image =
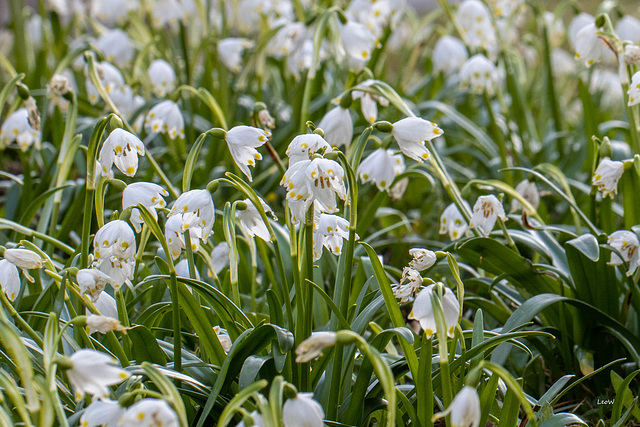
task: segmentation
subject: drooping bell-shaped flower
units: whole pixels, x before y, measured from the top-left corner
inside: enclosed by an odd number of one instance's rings
[[[176,82],[176,77],[174,69],[167,61],[160,59],[156,59],[151,63],[147,72],[152,89],[156,96],[163,97],[168,93],[174,90]]]
[[[624,166],[623,162],[617,161],[612,161],[610,158],[606,157],[601,160],[592,177],[592,185],[597,186],[599,191],[601,190],[603,198],[608,196],[612,198],[617,194],[617,185],[624,171]]]
[[[252,237],[258,236],[259,238],[268,243],[271,239],[269,231],[256,207],[253,204],[250,199],[245,199],[244,201],[247,205],[246,209],[238,211],[237,215],[241,226],[245,233]],[[277,219],[272,210],[260,197],[259,199],[263,208],[267,214],[271,214],[274,219]]]
[[[412,311],[408,318],[418,320],[427,337],[431,337],[437,329],[434,308],[432,304],[431,295],[435,290],[436,284],[432,284],[421,290],[415,299]],[[445,320],[446,333],[450,337],[454,337],[454,329],[457,324],[460,311],[460,305],[454,293],[449,288],[445,287],[441,302]]]
[[[177,277],[190,278],[191,278],[190,271],[187,259],[183,259],[175,265],[175,268]],[[195,269],[195,277],[193,277],[197,280],[201,280],[201,277],[197,269]]]
[[[191,190],[181,195],[176,201],[169,212],[167,221],[165,224],[165,235],[171,251],[174,258],[178,256],[182,247],[184,247],[184,239],[183,235],[185,231],[189,230],[191,238],[191,248],[196,251],[199,247],[199,241],[208,238],[212,231],[215,216],[215,212],[212,198],[208,190]]]
[[[229,246],[226,241],[222,241],[214,247],[211,253],[211,266],[216,274],[220,273],[222,270],[228,266],[230,261],[229,256]]]
[[[298,393],[296,397],[288,399],[283,406],[282,411],[282,421],[285,427],[324,427],[324,412],[321,405],[313,398],[313,393]]]
[[[117,401],[106,399],[99,399],[92,402],[84,411],[80,419],[80,427],[118,427],[121,418],[125,411],[125,408],[121,407]]]
[[[623,17],[618,22],[615,27],[615,32],[622,41],[627,40],[632,42],[636,44],[640,43],[640,20],[632,15],[628,14]]]
[[[107,275],[112,279],[111,283],[117,291],[123,283],[133,278],[135,262],[136,244],[134,232],[127,222],[120,220],[115,220],[106,224],[98,230],[94,238],[94,266]]]
[[[120,71],[113,65],[106,61],[104,61],[99,63],[95,64],[95,68],[98,78],[108,95],[110,95],[117,90],[121,90],[125,84],[124,79]],[[88,67],[85,71],[86,78],[85,83],[88,98],[91,104],[95,104],[100,100],[100,95],[96,87],[95,87],[88,74]]]
[[[170,100],[166,100],[155,105],[148,113],[145,120],[145,128],[147,132],[158,133],[166,133],[171,139],[175,139],[177,137],[184,138],[184,120],[181,112],[177,104]]]
[[[96,42],[96,47],[104,56],[107,61],[116,65],[119,67],[125,67],[129,65],[133,58],[134,54],[134,49],[133,44],[127,33],[119,29],[113,29],[106,32],[99,37]]]
[[[376,36],[363,24],[354,21],[350,21],[345,24],[340,26],[340,33],[342,44],[347,54],[351,68],[358,70],[364,67],[371,57],[372,52],[377,44]]]
[[[353,138],[353,121],[350,114],[349,109],[342,108],[341,106],[336,106],[336,107],[328,111],[318,124],[318,127],[324,131],[324,139],[333,146],[339,146],[343,145],[347,147],[349,146]]]
[[[111,280],[110,276],[97,269],[91,268],[85,268],[78,271],[76,278],[81,293],[89,296],[92,302],[96,303],[106,284],[110,282]]]
[[[181,22],[185,23],[191,15],[197,12],[197,8],[194,0],[157,0],[155,7],[151,9],[154,25],[159,26],[163,26],[167,25],[174,26]]]
[[[231,154],[235,162],[248,179],[252,182],[252,175],[249,166],[255,167],[257,161],[262,159],[262,155],[255,149],[265,144],[270,136],[269,132],[259,128],[241,125],[242,126],[236,126],[226,132],[225,139],[228,145]]]
[[[487,50],[491,50],[497,42],[497,38],[496,31],[492,24],[491,15],[488,8],[479,0],[465,0],[460,5],[456,14],[456,19],[463,33],[463,37],[467,45],[471,48],[476,49],[481,48]]]
[[[499,70],[491,61],[481,54],[477,54],[465,61],[460,70],[460,82],[473,93],[477,94],[481,94],[485,92],[490,95],[496,92],[501,79]]]
[[[518,184],[515,189],[526,201],[530,203],[535,210],[539,206],[540,200],[540,194],[534,182],[527,179],[525,179]],[[512,202],[512,211],[516,211],[520,209],[521,205],[519,201],[514,198]]]
[[[344,239],[349,239],[349,221],[336,215],[332,215],[321,213],[317,224],[314,228],[313,239],[313,249],[314,261],[317,261],[322,255],[323,246],[336,255],[340,255]]]
[[[469,386],[465,386],[461,390],[455,397],[446,411],[436,414],[435,418],[437,419],[449,415],[452,426],[461,427],[478,427],[480,422],[481,414],[481,410],[480,399],[476,389]]]
[[[380,191],[390,191],[391,186],[396,176],[404,172],[405,168],[404,160],[402,154],[394,154],[393,150],[380,148],[375,150],[367,157],[362,161],[358,169],[358,175],[363,183],[373,182]]]
[[[389,105],[389,101],[384,97],[373,94],[367,91],[354,89],[352,93],[353,100],[360,99],[361,105],[361,110],[364,118],[371,124],[377,120],[378,108],[378,104],[385,107]],[[366,80],[355,87],[360,88],[366,89],[374,83],[374,80]]]
[[[421,163],[428,159],[430,154],[425,145],[425,141],[429,141],[443,134],[441,129],[434,123],[419,117],[407,117],[393,124],[393,128],[391,133],[396,140],[402,152],[407,156]]]
[[[12,301],[16,298],[20,290],[21,283],[19,273],[17,267],[9,261],[4,259],[0,261],[0,291],[4,292],[9,300]]]
[[[75,391],[75,396],[77,401],[83,398],[85,394],[97,397],[107,397],[109,394],[109,386],[117,384],[127,379],[130,375],[127,371],[118,367],[115,360],[103,353],[98,351],[87,349],[82,349],[75,352],[70,358],[73,366],[66,372],[70,382]]]
[[[599,62],[606,52],[607,47],[603,40],[597,35],[598,29],[593,22],[585,26],[577,32],[575,40],[575,57],[589,67],[598,62]]]
[[[470,221],[469,228],[479,228],[488,234],[493,228],[497,219],[499,218],[504,221],[507,220],[502,203],[493,195],[489,195],[485,196],[480,196],[477,200],[473,208],[473,214]]]
[[[245,50],[253,47],[254,43],[253,41],[243,38],[232,37],[223,39],[218,42],[218,58],[231,72],[239,72],[242,65],[242,56]]]
[[[442,212],[440,219],[440,227],[439,234],[448,234],[451,240],[455,240],[461,238],[467,231],[468,225],[464,217],[460,212],[454,202],[452,203]],[[465,206],[470,210],[468,203],[464,202]]]
[[[104,142],[97,161],[98,167],[102,176],[113,177],[112,166],[115,165],[124,174],[128,176],[133,177],[137,171],[138,165],[138,156],[143,156],[145,153],[145,148],[143,142],[135,135],[123,129],[117,128],[112,131]]]
[[[595,22],[595,18],[591,15],[587,13],[583,12],[575,16],[571,21],[568,28],[567,35],[569,42],[570,46],[575,50],[576,44],[576,38],[579,31],[584,27],[589,24],[593,24]]]
[[[219,326],[214,326],[213,328],[223,349],[227,354],[231,348],[233,344],[228,333],[226,329],[222,328]]]
[[[322,350],[328,346],[332,346],[336,344],[336,333],[329,331],[320,331],[318,332],[313,332],[311,336],[299,344],[295,351],[297,355],[296,359],[296,363],[304,363],[316,358],[322,356]]]
[[[289,158],[289,165],[305,160],[310,160],[313,155],[323,148],[325,153],[333,151],[330,145],[320,134],[310,133],[312,134],[305,134],[296,136],[287,147],[286,154]]]
[[[628,276],[632,276],[640,266],[640,253],[639,249],[640,245],[637,235],[633,232],[626,230],[620,230],[611,233],[608,239],[608,244],[619,252],[622,258],[616,253],[612,253],[609,265],[615,266],[620,265],[624,262],[629,263]]]
[[[123,191],[122,196],[122,209],[124,210],[132,206],[136,206],[140,203],[147,207],[156,220],[157,216],[156,208],[163,208],[166,204],[164,198],[170,194],[164,188],[157,184],[145,182],[137,182],[128,185]],[[130,220],[133,225],[136,232],[141,232],[144,221],[141,213],[138,208],[132,208]]]
[[[468,52],[466,47],[462,41],[455,37],[448,35],[444,35],[437,41],[432,54],[433,69],[434,73],[442,72],[447,76],[457,75],[464,62],[468,59]]]
[[[120,321],[115,318],[109,316],[97,315],[91,314],[87,316],[86,323],[87,327],[90,329],[90,333],[97,332],[95,331],[105,334],[112,331],[118,331],[122,332],[126,330],[120,323]]]
[[[165,400],[153,398],[144,398],[128,408],[122,417],[120,422],[120,426],[125,427],[179,427],[179,423],[177,414]]]
[[[409,250],[409,254],[413,257],[412,261],[409,264],[409,266],[419,271],[422,271],[427,269],[434,265],[437,259],[435,252],[422,248],[413,248]]]
[[[33,145],[36,149],[40,148],[41,133],[32,127],[29,121],[29,114],[26,108],[21,108],[12,113],[4,122],[0,128],[0,146],[15,142],[22,151],[25,152]]]
[[[114,298],[106,292],[101,292],[97,299],[94,303],[95,307],[101,315],[106,316],[113,318],[118,318],[117,304]],[[90,315],[90,312],[87,308],[86,315]]]

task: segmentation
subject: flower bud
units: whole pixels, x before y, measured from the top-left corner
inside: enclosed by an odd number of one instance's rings
[[[639,65],[640,63],[640,46],[629,44],[625,46],[624,59],[625,64],[630,66]]]
[[[17,267],[24,270],[35,269],[39,269],[43,267],[42,258],[36,253],[30,250],[26,249],[6,249],[4,253],[4,258],[9,261]]]
[[[393,129],[393,125],[390,122],[386,121],[375,122],[375,128],[380,131],[382,132],[391,133]]]
[[[68,79],[63,75],[59,74],[55,74],[46,86],[47,90],[47,94],[54,97],[58,97],[63,96],[70,90],[71,90]]]
[[[314,332],[310,337],[305,340],[297,347],[295,351],[297,355],[296,362],[299,363],[304,363],[309,361],[322,355],[322,350],[326,347],[336,345],[336,332]]]

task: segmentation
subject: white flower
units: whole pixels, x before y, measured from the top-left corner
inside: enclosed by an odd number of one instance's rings
[[[310,38],[303,41],[302,44],[286,57],[286,62],[287,68],[292,75],[298,80],[302,71],[310,68],[313,55],[313,42]],[[321,61],[326,57],[326,51],[322,45],[319,56]]]
[[[178,23],[179,21],[186,22],[189,16],[194,14],[197,10],[194,0],[157,0],[155,7],[151,9],[154,23],[157,26],[174,25]]]
[[[111,94],[125,86],[124,78],[118,69],[108,62],[105,61],[100,63],[95,64],[95,67],[98,78],[105,90],[107,94]],[[92,82],[88,75],[88,67],[85,71],[86,78],[85,83],[88,98],[91,104],[94,104],[98,102],[100,96],[97,89]]]
[[[489,195],[485,196],[480,196],[477,200],[473,208],[473,214],[470,221],[469,228],[479,228],[488,234],[493,228],[497,219],[499,218],[505,222],[507,219],[502,204],[494,195]]]
[[[307,29],[303,22],[292,22],[284,25],[267,44],[266,48],[269,54],[277,59],[281,59],[290,55],[295,51],[301,48],[307,38]]]
[[[252,175],[249,166],[255,166],[257,160],[261,160],[263,156],[255,149],[265,144],[270,136],[269,132],[259,128],[241,125],[243,126],[236,126],[226,132],[225,139],[228,145],[231,154],[235,162],[248,179],[252,182]]]
[[[524,0],[488,0],[488,2],[492,8],[494,13],[498,17],[509,17],[520,10],[524,4]]]
[[[376,36],[364,25],[355,21],[350,21],[345,24],[340,26],[340,33],[342,44],[349,58],[350,67],[357,70],[364,67],[371,57],[371,54],[377,43]]]
[[[21,283],[17,267],[9,261],[5,259],[0,260],[0,290],[4,291],[10,301],[14,301],[20,290]]]
[[[358,169],[358,175],[363,183],[369,182],[373,182],[380,191],[386,191],[390,192],[390,188],[396,176],[404,172],[405,168],[404,160],[402,154],[394,154],[393,150],[380,148],[375,150],[366,158],[362,161]]]
[[[110,295],[106,292],[101,292],[97,299],[94,303],[95,307],[101,315],[116,318],[118,317],[117,305],[115,299]],[[87,308],[86,315],[90,315],[91,314]]]
[[[374,123],[377,119],[377,115],[378,111],[377,106],[379,104],[385,107],[389,105],[389,101],[385,98],[381,96],[375,95],[366,91],[358,90],[353,90],[352,95],[353,99],[360,99],[361,105],[361,110],[364,117],[369,123]],[[367,88],[373,84],[375,80],[367,80],[357,85],[356,88]]]
[[[378,38],[382,37],[385,28],[394,17],[401,16],[406,2],[397,0],[377,0],[373,2],[370,0],[352,0],[345,12],[349,20],[354,20],[364,25]]]
[[[247,204],[247,208],[238,212],[237,215],[240,222],[240,225],[246,234],[253,237],[257,236],[267,243],[271,240],[269,231],[256,207],[253,204],[249,198],[242,200]],[[272,210],[260,197],[259,199],[266,213],[271,214],[274,219],[277,219]]]
[[[135,262],[136,244],[134,232],[126,222],[121,220],[115,220],[106,224],[98,230],[94,238],[94,248],[95,266],[112,279],[111,283],[116,290],[127,281],[133,278]]]
[[[324,427],[324,412],[321,405],[314,399],[312,393],[298,393],[296,397],[292,399],[288,399],[283,406],[282,411],[282,420],[284,427]]]
[[[464,386],[461,390],[455,397],[446,411],[436,414],[435,418],[440,418],[450,414],[451,425],[457,427],[478,427],[480,422],[481,414],[480,400],[476,389],[469,386]]]
[[[165,225],[165,236],[169,245],[173,257],[176,258],[180,253],[180,249],[184,246],[183,233],[189,229],[191,238],[191,247],[195,252],[199,247],[199,241],[207,239],[212,232],[215,215],[214,205],[210,193],[206,190],[193,190],[184,193],[177,199],[168,215],[168,219]]]
[[[265,427],[264,419],[263,418],[257,411],[253,411],[249,416],[251,418],[252,424],[255,427]],[[245,425],[244,420],[239,423],[235,426],[238,427],[245,427]]]
[[[86,323],[89,328],[91,332],[90,333],[97,331],[103,334],[112,331],[125,331],[125,328],[121,325],[119,320],[108,316],[98,315],[94,315],[92,314],[87,316]]]
[[[568,29],[567,34],[569,41],[571,47],[575,49],[576,45],[576,38],[579,31],[584,27],[595,22],[595,18],[591,15],[587,13],[582,12],[574,17],[570,23]]]
[[[612,252],[609,264],[613,266],[621,265],[623,261],[629,263],[629,268],[627,274],[629,276],[633,275],[640,265],[640,251],[638,250],[640,243],[635,233],[625,230],[622,230],[611,233],[608,239],[608,244],[618,251],[622,256],[622,260],[617,253]]]
[[[393,128],[391,133],[396,140],[401,151],[407,156],[421,163],[428,159],[430,154],[425,145],[425,141],[429,141],[443,134],[441,129],[434,123],[418,117],[407,117],[393,124]]]
[[[214,326],[214,331],[216,334],[225,353],[228,353],[232,346],[233,345],[227,330],[218,326]]]
[[[468,58],[468,52],[466,47],[462,41],[455,37],[448,35],[443,36],[437,41],[432,54],[433,69],[434,73],[442,72],[447,76],[451,76],[457,74],[464,63]]]
[[[70,358],[73,366],[66,372],[70,383],[74,389],[77,402],[84,397],[85,393],[97,397],[107,397],[109,394],[108,386],[117,384],[127,379],[131,375],[116,365],[116,361],[102,352],[88,349],[82,349],[75,352]]]
[[[107,61],[121,67],[125,67],[129,65],[134,55],[134,50],[133,45],[128,35],[123,31],[119,29],[113,29],[106,32],[99,37],[96,42],[96,48],[103,53]]]
[[[600,94],[600,108],[611,110],[622,109],[624,104],[623,93],[621,86],[620,74],[609,70],[604,70],[596,68],[591,74],[589,89],[590,93],[595,94]]]
[[[178,427],[179,423],[177,415],[168,403],[164,400],[152,398],[145,398],[135,403],[127,409],[120,422],[120,427]]]
[[[461,237],[466,233],[468,226],[463,216],[458,209],[455,203],[451,203],[443,212],[440,218],[440,227],[439,234],[449,234],[450,240],[455,240]],[[468,203],[464,202],[465,206],[470,210]]]
[[[126,410],[121,407],[117,401],[106,399],[100,399],[92,402],[84,411],[80,419],[80,427],[118,427],[120,419]]]
[[[401,279],[399,284],[394,287],[394,296],[400,300],[400,303],[405,303],[418,292],[422,285],[423,280],[418,270],[411,267],[404,267]]]
[[[222,241],[214,247],[211,253],[211,261],[213,270],[216,274],[220,272],[229,265],[229,246],[226,241]]]
[[[437,329],[437,325],[431,299],[431,295],[434,291],[436,284],[432,284],[421,290],[415,299],[412,311],[409,316],[409,319],[418,320],[427,337],[430,338]],[[460,306],[458,301],[452,290],[444,286],[444,293],[441,302],[445,320],[445,325],[447,334],[450,338],[454,336],[454,329],[457,324],[460,311]]]
[[[289,165],[290,165],[303,160],[310,160],[313,154],[314,154],[321,149],[325,149],[325,153],[333,151],[330,145],[320,134],[310,133],[312,134],[305,134],[296,136],[287,147],[286,154],[289,158]]]
[[[145,128],[147,132],[160,133],[166,133],[171,139],[175,139],[175,137],[184,138],[184,120],[181,112],[178,106],[175,102],[168,100],[156,104],[149,112],[146,117],[145,124]]]
[[[5,121],[0,129],[0,145],[7,144],[15,141],[20,149],[25,153],[33,144],[38,150],[40,146],[41,132],[31,127],[29,120],[29,114],[26,108],[21,108],[10,115]]]
[[[584,62],[587,68],[600,61],[604,54],[606,53],[607,47],[603,40],[597,34],[598,29],[593,22],[586,25],[576,34],[575,41],[575,58]]]
[[[640,46],[636,45],[626,44],[623,57],[625,65],[636,65],[640,64]]]
[[[93,0],[91,3],[91,14],[108,26],[111,26],[122,23],[126,20],[130,11],[135,11],[138,7],[138,0]]]
[[[463,32],[463,37],[468,47],[475,49],[483,48],[490,51],[496,44],[497,40],[496,32],[492,24],[489,10],[480,0],[467,0],[461,3],[456,14],[456,19]]]
[[[240,71],[242,63],[242,56],[245,50],[253,47],[255,45],[253,41],[243,38],[237,38],[233,37],[223,39],[218,42],[218,58],[230,71],[235,72]]]
[[[311,336],[299,344],[295,351],[297,355],[296,360],[297,363],[304,363],[316,358],[322,356],[322,350],[326,347],[336,345],[336,333],[334,332],[320,331],[322,332],[313,332]]]
[[[344,145],[348,148],[353,138],[353,122],[349,110],[341,107],[342,106],[337,106],[326,113],[319,123],[317,127],[324,131],[324,137],[327,142],[333,146],[339,146]]]
[[[148,75],[152,91],[159,97],[164,97],[169,92],[175,89],[176,77],[175,72],[169,63],[161,59],[155,59],[150,65],[147,73]]]
[[[110,282],[111,280],[110,276],[97,269],[91,268],[86,268],[84,269],[80,269],[77,274],[76,279],[82,294],[87,294],[91,298],[92,302],[96,303],[106,284]]]
[[[313,238],[313,248],[314,262],[321,258],[323,246],[336,255],[340,255],[343,243],[343,239],[348,239],[350,225],[348,220],[335,215],[330,215],[321,213],[317,225],[314,229]]]
[[[163,198],[170,194],[158,184],[145,182],[137,182],[128,185],[123,191],[122,196],[122,209],[124,210],[132,206],[136,206],[140,203],[147,207],[156,220],[157,218],[157,213],[155,208],[162,208],[167,204]],[[143,221],[142,215],[138,208],[134,208],[131,212],[130,220],[133,225],[136,232],[141,233]]]
[[[127,118],[131,117],[136,110],[145,103],[144,98],[134,94],[130,86],[124,85],[112,92],[110,97],[113,102],[122,115],[122,116]],[[140,125],[134,123],[134,130],[138,129],[140,129]],[[144,116],[140,115],[136,121],[140,120]]]
[[[627,93],[629,97],[628,106],[636,105],[640,103],[640,71],[633,74],[631,82],[628,89]]]
[[[124,174],[132,178],[137,171],[138,165],[138,156],[143,156],[145,153],[145,148],[143,142],[135,135],[122,129],[118,128],[112,131],[104,142],[98,158],[97,163],[102,176],[111,177],[113,176],[112,168],[113,164]]]
[[[515,189],[525,200],[531,204],[534,209],[538,208],[540,201],[540,195],[538,190],[534,182],[527,179],[525,179],[518,184]],[[519,210],[521,206],[520,202],[514,198],[512,202],[512,211]]]
[[[437,259],[435,252],[422,248],[413,248],[409,250],[409,254],[414,258],[409,264],[409,266],[419,271],[422,271],[427,269],[434,265]]]
[[[611,159],[605,156],[600,162],[592,178],[592,185],[597,186],[599,191],[601,191],[603,197],[609,197],[613,198],[616,193],[617,195],[617,184],[624,171],[624,166],[623,162],[609,160]]]
[[[615,32],[621,40],[628,40],[634,43],[640,43],[640,20],[631,15],[625,15],[617,24],[615,28]]]
[[[6,259],[22,270],[39,269],[43,267],[43,259],[40,255],[33,251],[27,249],[19,248],[17,249],[6,249],[3,256]]]
[[[177,277],[190,278],[191,278],[190,273],[189,267],[187,259],[183,259],[175,265],[175,269]],[[195,269],[195,277],[193,277],[197,280],[201,280],[200,274],[199,273],[197,269]]]
[[[481,94],[485,92],[491,96],[496,91],[501,79],[500,74],[495,64],[481,54],[477,54],[467,60],[462,66],[460,72],[460,81],[465,87],[469,87],[472,93]]]

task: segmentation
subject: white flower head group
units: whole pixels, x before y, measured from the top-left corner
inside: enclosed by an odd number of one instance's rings
[[[271,237],[268,229],[255,205],[251,202],[250,198],[243,201],[248,205],[246,209],[238,211],[237,215],[240,222],[240,225],[246,234],[253,237],[257,236],[266,242],[270,241]],[[263,209],[275,219],[277,218],[270,207],[260,198],[259,199]]]
[[[428,159],[430,155],[429,151],[425,145],[425,141],[429,141],[443,134],[442,130],[434,123],[418,117],[407,117],[394,123],[391,133],[397,142],[400,149],[405,155],[421,163]]]
[[[393,193],[391,186],[397,176],[404,172],[406,168],[402,154],[394,154],[394,150],[380,148],[375,150],[367,157],[362,161],[358,169],[358,175],[363,183],[370,182],[375,184],[380,191],[385,191]],[[393,188],[399,187],[400,181],[393,186]]]
[[[123,210],[132,206],[136,206],[140,203],[147,207],[156,220],[157,216],[156,208],[162,208],[167,205],[163,197],[170,195],[163,187],[155,183],[141,182],[137,182],[128,185],[123,191],[122,196],[122,206]],[[130,220],[133,225],[136,232],[141,232],[144,221],[141,213],[138,208],[132,208]]]
[[[477,200],[473,208],[473,214],[470,221],[469,228],[479,228],[485,233],[490,233],[499,217],[503,222],[507,220],[502,203],[493,195],[489,195],[485,196],[480,196]]]
[[[242,56],[245,50],[253,47],[255,42],[244,38],[237,38],[233,37],[231,38],[226,38],[218,42],[218,58],[231,72],[239,72],[242,64]]]
[[[415,299],[412,311],[408,318],[419,321],[421,327],[428,338],[432,336],[437,329],[437,324],[431,295],[435,290],[436,284],[431,284],[421,290]],[[460,305],[454,293],[448,288],[443,286],[444,290],[441,302],[442,308],[444,315],[446,332],[449,337],[454,337],[454,329],[458,322],[458,318],[460,313]]]
[[[378,43],[375,35],[364,25],[358,22],[353,21],[349,21],[345,24],[340,26],[340,34],[343,47],[347,54],[351,68],[358,70],[364,67],[371,57],[372,52]]]
[[[148,113],[145,120],[145,128],[147,132],[158,133],[166,133],[171,139],[180,138],[184,138],[184,120],[181,112],[177,104],[170,100],[165,100],[154,106]]]
[[[231,154],[235,162],[248,179],[252,182],[252,175],[249,166],[255,167],[257,161],[262,159],[262,155],[255,149],[260,147],[266,143],[271,135],[269,132],[259,128],[241,125],[242,126],[236,126],[226,132],[225,139],[228,145]]]
[[[500,73],[495,64],[482,54],[477,54],[465,61],[460,70],[460,80],[463,85],[469,88],[472,93],[481,94],[485,92],[490,95],[496,92],[501,80]]]
[[[116,361],[102,352],[88,349],[82,349],[75,352],[70,358],[73,366],[66,372],[69,380],[75,391],[75,396],[77,401],[83,398],[85,394],[97,397],[106,397],[110,394],[108,387],[122,382],[130,376],[128,372],[117,366]]]
[[[97,162],[101,175],[109,178],[113,177],[112,166],[115,165],[124,174],[132,178],[137,171],[138,165],[138,156],[145,156],[145,147],[142,141],[135,135],[123,129],[117,128],[112,131],[104,142],[98,158]]]
[[[468,58],[468,52],[464,43],[458,38],[448,35],[444,35],[435,44],[432,56],[433,68],[435,73],[443,73],[447,76],[457,75],[462,66]]]
[[[340,255],[344,239],[348,239],[349,235],[349,221],[336,215],[321,213],[317,222],[314,226],[313,239],[313,257],[315,262],[320,258],[324,247],[335,255]]]
[[[627,274],[629,276],[633,275],[640,266],[640,253],[639,249],[640,245],[637,235],[633,232],[624,230],[612,232],[608,239],[608,244],[618,251],[622,255],[622,259],[617,253],[612,253],[609,265],[615,266],[620,265],[624,262],[629,263],[629,268]]]
[[[156,59],[151,63],[147,72],[151,86],[152,91],[159,97],[163,97],[168,93],[174,90],[176,83],[176,76],[173,67],[166,61],[162,59]]]
[[[456,14],[456,19],[463,32],[463,37],[466,43],[469,47],[474,49],[481,48],[489,50],[496,44],[497,40],[496,31],[492,24],[491,15],[488,8],[479,0],[465,0],[460,5]]]
[[[589,67],[600,61],[605,54],[607,49],[607,46],[597,33],[599,30],[594,23],[589,23],[580,29],[575,36],[575,57]]]
[[[597,186],[599,191],[601,191],[603,197],[610,196],[612,199],[617,192],[617,185],[624,171],[624,164],[620,161],[612,161],[610,158],[606,157],[601,160],[592,177],[592,185]]]
[[[14,142],[15,142],[22,151],[25,152],[33,145],[36,149],[40,149],[41,132],[32,127],[29,120],[29,111],[25,108],[20,108],[10,115],[4,122],[0,128],[0,146]]]
[[[135,235],[129,224],[121,220],[115,220],[106,224],[97,231],[94,238],[94,266],[111,278],[111,283],[117,291],[125,282],[130,281],[133,277],[135,262],[136,244]]]
[[[310,160],[313,155],[321,149],[324,149],[325,153],[331,152],[332,148],[328,142],[320,135],[315,133],[305,134],[296,136],[289,145],[286,150],[286,154],[289,158],[289,165],[290,165],[303,160]]]
[[[439,234],[448,234],[451,240],[456,240],[462,237],[467,231],[468,225],[464,217],[455,204],[456,203],[451,203],[444,210],[440,218],[440,227]],[[471,210],[469,204],[465,202],[464,203],[467,209]]]
[[[182,194],[176,201],[169,212],[167,221],[165,224],[165,235],[169,247],[173,257],[177,258],[185,244],[184,239],[184,232],[189,230],[191,239],[190,245],[193,250],[199,249],[199,241],[207,239],[212,232],[215,216],[215,212],[212,197],[208,190],[204,189],[202,190],[192,190]]]

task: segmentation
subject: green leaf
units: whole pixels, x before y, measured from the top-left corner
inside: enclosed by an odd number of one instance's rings
[[[133,345],[132,348],[133,357],[139,365],[144,361],[164,365],[167,363],[167,356],[158,344],[156,338],[146,326],[138,325],[127,330],[127,334],[131,339],[133,343],[137,343],[140,345]]]
[[[612,420],[617,420],[621,418],[622,411],[623,407],[628,407],[632,408],[632,411],[638,412],[638,408],[632,403],[633,399],[633,396],[629,386],[631,382],[640,372],[640,370],[636,370],[630,374],[622,381],[613,381],[615,373],[613,370],[611,373],[613,382],[616,389],[616,397],[612,411]]]
[[[561,427],[579,425],[588,425],[581,418],[574,414],[568,413],[561,413],[552,416],[541,424],[540,423],[540,427]]]

